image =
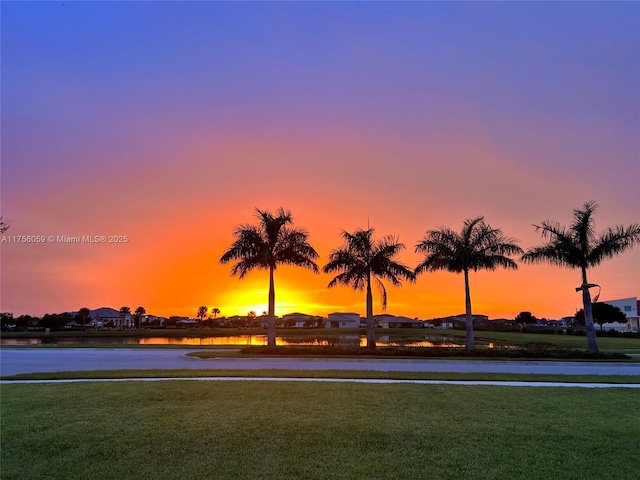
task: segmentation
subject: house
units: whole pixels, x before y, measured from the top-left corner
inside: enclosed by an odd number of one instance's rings
[[[119,310],[108,307],[102,307],[91,311],[90,312],[89,319],[87,319],[87,326],[100,328],[104,326],[111,325],[121,327],[129,327],[133,325],[133,318],[131,314],[127,314],[123,317]]]
[[[301,328],[305,327],[310,326],[316,321],[314,316],[302,313],[290,313],[282,316],[282,320],[285,327],[290,327]]]
[[[360,316],[358,313],[346,312],[336,312],[328,314],[328,318],[323,320],[324,326],[327,328],[356,328],[360,327]]]
[[[616,322],[603,324],[603,330],[614,330],[624,332],[640,332],[640,319],[638,312],[640,309],[640,303],[636,296],[627,298],[604,301],[603,302],[620,309],[624,313],[627,318],[627,323],[625,324]]]
[[[444,329],[453,329],[457,326],[462,329],[466,323],[466,314],[459,314],[455,315],[446,317],[436,318],[429,321],[432,325],[440,325],[439,328]],[[486,315],[473,314],[472,318],[474,325],[487,322],[489,321],[488,316]]]
[[[388,314],[384,314],[380,315],[374,315],[374,321],[379,327],[384,328],[424,328],[424,323],[420,321],[406,317],[402,316],[396,316]]]

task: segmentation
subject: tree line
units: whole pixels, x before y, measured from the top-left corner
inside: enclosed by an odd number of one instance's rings
[[[465,275],[466,350],[475,349],[469,274],[478,270],[517,269],[518,265],[512,256],[519,256],[523,264],[543,263],[580,270],[582,282],[575,292],[582,292],[588,352],[598,352],[593,316],[590,288],[598,286],[587,281],[587,270],[625,251],[640,242],[640,224],[612,227],[597,235],[594,226],[594,214],[599,205],[590,200],[580,208],[573,211],[573,221],[567,228],[554,221],[544,221],[534,226],[545,242],[526,251],[517,245],[517,240],[504,235],[501,229],[491,227],[482,216],[465,220],[459,232],[446,227],[429,230],[415,247],[415,252],[424,255],[423,261],[413,269],[397,260],[397,256],[406,246],[391,234],[377,239],[373,228],[341,232],[342,245],[331,251],[322,272],[337,274],[328,284],[329,289],[341,284],[365,293],[367,328],[367,348],[376,349],[373,309],[372,284],[380,291],[383,311],[387,304],[387,293],[383,281],[388,281],[394,286],[401,286],[402,281],[414,282],[419,274],[442,270]],[[240,224],[233,232],[234,241],[218,260],[223,264],[232,263],[231,274],[242,279],[255,268],[269,271],[268,320],[267,338],[269,346],[275,347],[275,290],[274,273],[278,265],[300,266],[319,274],[320,270],[315,261],[320,256],[310,243],[308,230],[294,226],[291,211],[281,208],[274,213],[256,208],[257,224]]]

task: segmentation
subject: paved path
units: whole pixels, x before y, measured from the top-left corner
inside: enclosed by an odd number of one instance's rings
[[[199,349],[172,349],[44,348],[0,348],[0,375],[5,376],[23,373],[91,370],[154,369],[267,369],[306,370],[363,370],[419,372],[458,372],[462,373],[479,372],[584,375],[640,375],[640,364],[591,362],[509,361],[484,361],[419,359],[415,360],[397,359],[303,359],[295,358],[241,359],[219,358],[203,360],[184,355]]]
[[[49,380],[0,380],[0,384],[40,384],[47,383],[120,382],[143,381],[147,382],[166,381],[230,381],[295,382],[326,382],[349,383],[390,384],[410,383],[414,384],[433,385],[437,384],[475,386],[548,387],[581,388],[625,388],[640,389],[640,384],[587,383],[555,382],[537,382],[503,381],[429,380],[401,379],[356,379],[334,378],[309,378],[255,377],[201,377],[181,378],[169,377],[147,378],[97,379],[71,379]]]

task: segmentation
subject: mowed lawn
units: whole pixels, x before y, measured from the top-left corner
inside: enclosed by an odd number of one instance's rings
[[[3,385],[1,391],[1,479],[13,479],[297,479],[640,479],[640,392],[622,388],[603,389],[457,386],[440,385],[210,381],[179,381]]]

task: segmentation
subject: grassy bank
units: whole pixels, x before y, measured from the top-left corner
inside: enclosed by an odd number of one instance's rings
[[[640,383],[640,375],[575,375],[490,373],[478,372],[465,373],[447,372],[409,372],[353,370],[297,370],[275,369],[253,370],[211,369],[202,370],[180,369],[167,370],[156,369],[152,370],[113,370],[28,373],[2,377],[3,380],[52,380],[75,379],[115,379],[138,378],[189,378],[212,377],[238,377],[261,378],[267,377],[286,378],[328,378],[351,379],[446,380],[476,380],[499,381],[536,382],[591,383],[636,384]]]
[[[636,445],[640,434],[636,392],[624,389],[599,390],[399,385],[265,383],[259,382],[200,383],[175,381],[146,383],[35,385],[2,385],[1,469],[3,479],[47,478],[58,479],[151,479],[162,478],[289,479],[312,478],[444,479],[473,478],[570,479],[639,478]]]

